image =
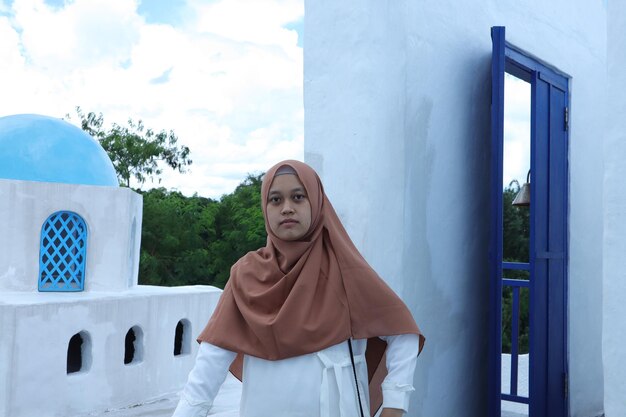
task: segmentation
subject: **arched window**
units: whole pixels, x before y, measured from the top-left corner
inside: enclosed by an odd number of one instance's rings
[[[125,347],[124,364],[132,364],[141,362],[143,358],[143,332],[139,326],[133,326],[127,333],[125,339]]]
[[[75,213],[67,211],[60,211],[51,215],[42,226],[40,246],[40,256],[39,291],[82,291],[84,287],[86,251],[87,241],[87,228],[83,219]]]
[[[67,374],[69,374],[84,371],[88,371],[91,365],[91,339],[89,335],[86,331],[82,331],[72,336],[68,344],[67,357]]]
[[[189,321],[185,319],[181,319],[177,324],[175,330],[174,351],[174,355],[176,356],[190,353],[191,347],[191,325]]]

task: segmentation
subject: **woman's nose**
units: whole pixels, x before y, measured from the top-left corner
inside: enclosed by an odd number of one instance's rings
[[[294,210],[293,209],[291,205],[288,202],[284,204],[282,208],[281,213],[285,214],[289,213],[293,213]]]

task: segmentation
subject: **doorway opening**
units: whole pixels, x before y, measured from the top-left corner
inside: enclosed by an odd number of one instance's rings
[[[529,269],[530,229],[529,189],[531,178],[531,87],[529,82],[505,72],[504,77],[504,106],[502,206],[503,224],[502,254],[503,258],[502,303],[502,358],[501,367],[502,417],[528,416],[529,340],[529,295],[530,267]]]
[[[569,78],[506,42],[504,27],[493,27],[492,32],[492,121],[490,273],[489,400],[489,417],[566,417],[568,412],[567,320],[568,178]]]

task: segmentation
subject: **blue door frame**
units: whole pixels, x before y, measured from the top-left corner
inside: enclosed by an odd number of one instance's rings
[[[505,27],[493,27],[491,32],[493,49],[492,53],[491,188],[491,225],[489,258],[491,314],[490,321],[488,405],[489,417],[501,417],[501,400],[529,403],[529,417],[568,417],[567,313],[568,169],[568,115],[569,85],[568,78],[527,55],[505,41]],[[504,76],[506,72],[531,83],[531,186],[529,263],[503,263],[503,237],[502,198],[503,182]],[[530,292],[529,371],[529,396],[525,398],[517,394],[517,330],[519,289],[527,286]],[[512,287],[513,300],[511,392],[501,393],[502,317],[502,295],[504,286]],[[503,277],[503,270],[520,269],[529,271],[530,281],[510,280]]]

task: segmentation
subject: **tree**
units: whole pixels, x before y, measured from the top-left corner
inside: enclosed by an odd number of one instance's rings
[[[104,121],[102,113],[97,114],[93,112],[84,113],[79,106],[75,108],[83,130],[98,140],[109,156],[117,173],[120,184],[129,187],[131,177],[141,185],[148,179],[154,181],[155,177],[159,182],[162,171],[159,161],[182,173],[193,162],[189,157],[190,150],[187,146],[177,145],[178,138],[172,130],[168,132],[164,130],[157,132],[145,127],[142,121],[135,122],[129,117],[127,126],[122,126],[114,123],[108,130],[103,127]]]
[[[261,175],[255,176],[249,175],[236,189],[233,193],[225,195],[218,201],[197,196],[187,197],[178,192],[157,188],[142,192],[144,202],[139,283],[143,284],[173,286],[178,285],[214,285],[223,288],[229,278],[231,266],[243,255],[264,245],[266,240],[264,220],[260,203]]]
[[[519,183],[515,179],[503,191],[503,257],[505,261],[512,262],[529,262],[529,245],[530,211],[528,207],[513,206],[512,203],[520,189]]]
[[[209,253],[211,260],[211,270],[215,278],[214,285],[223,287],[228,280],[230,273],[230,267],[242,256],[248,252],[255,250],[265,245],[267,236],[261,205],[261,187],[263,174],[256,176],[250,175],[237,187],[233,193],[222,197],[215,215],[215,240],[209,244]]]
[[[507,262],[529,262],[529,251],[530,211],[529,207],[512,206],[512,202],[520,189],[519,183],[514,179],[503,191],[503,259]],[[511,352],[511,327],[513,311],[513,290],[506,285],[503,289],[502,312],[502,352]],[[529,348],[529,292],[527,288],[520,288],[519,310],[520,314],[519,321],[519,353],[527,353]],[[506,278],[529,280],[529,272],[521,270],[505,270]]]
[[[144,208],[143,217],[139,282],[143,284],[172,286],[194,284],[210,284],[214,281],[210,266],[210,258],[207,247],[216,237],[214,231],[214,214],[219,203],[211,199],[195,196],[187,197],[176,191],[168,191],[163,188],[155,188],[143,193]]]

